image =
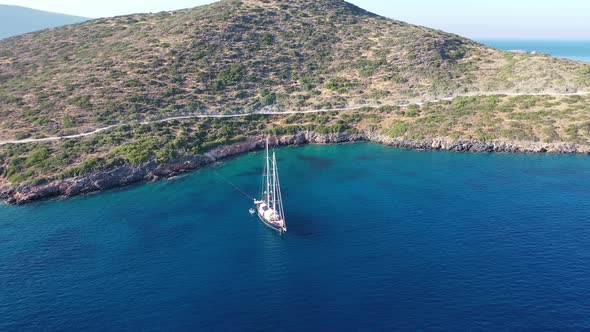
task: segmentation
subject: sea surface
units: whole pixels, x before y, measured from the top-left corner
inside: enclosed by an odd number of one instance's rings
[[[223,179],[227,178],[248,193],[258,193],[263,154],[251,153],[172,180],[146,184],[72,199],[48,201],[20,207],[0,205],[0,330],[123,330],[144,331],[167,330],[205,331],[260,330],[299,331],[303,328],[326,331],[357,330],[590,329],[590,157],[582,156],[522,155],[406,151],[372,143],[281,148],[277,150],[289,232],[282,237],[248,214],[252,202]]]
[[[534,52],[535,51],[539,53],[548,54],[558,57],[571,59],[577,61],[586,62],[590,62],[590,40],[582,41],[584,40],[479,40],[479,42],[494,48],[502,50],[522,50],[530,52]]]

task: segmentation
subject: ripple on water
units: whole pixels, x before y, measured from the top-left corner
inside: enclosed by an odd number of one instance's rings
[[[589,189],[590,158],[463,154],[407,151],[371,144],[277,148],[289,232],[281,237],[247,212],[252,203],[215,173],[222,174],[248,193],[260,190],[261,154],[248,154],[192,173],[177,181],[152,183],[76,199],[46,202],[23,207],[0,206],[0,330],[70,329],[83,330],[301,330],[307,328],[326,330],[371,330],[590,329],[590,248]]]

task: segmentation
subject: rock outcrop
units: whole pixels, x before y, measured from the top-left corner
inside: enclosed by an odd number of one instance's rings
[[[58,180],[38,186],[23,185],[15,187],[7,183],[0,183],[0,198],[4,199],[8,204],[25,204],[40,200],[62,196],[68,197],[125,186],[144,181],[153,181],[174,176],[218,161],[233,156],[264,148],[265,137],[257,136],[234,144],[218,147],[205,154],[173,161],[166,164],[151,162],[139,165],[127,165],[104,171],[97,171],[86,175],[64,180]],[[288,135],[270,138],[273,144],[280,145],[324,144],[369,141],[399,148],[419,150],[441,150],[448,151],[489,153],[493,152],[506,153],[543,153],[566,154],[590,154],[590,147],[567,143],[540,143],[497,141],[485,142],[465,140],[454,140],[439,138],[416,140],[393,138],[377,134],[349,134],[345,133],[323,134],[312,132],[304,132],[293,135]]]

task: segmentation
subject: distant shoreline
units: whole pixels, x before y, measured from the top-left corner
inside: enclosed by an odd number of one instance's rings
[[[165,164],[150,162],[140,165],[126,165],[109,170],[97,171],[90,174],[68,179],[55,181],[37,186],[24,185],[15,187],[8,184],[0,184],[0,197],[9,205],[21,205],[58,197],[72,197],[80,195],[94,193],[144,182],[153,181],[172,177],[236,156],[263,148],[265,139],[262,135],[232,144],[218,147],[207,153]],[[453,140],[442,138],[433,138],[421,140],[412,140],[397,138],[392,138],[382,135],[360,134],[320,134],[313,132],[302,132],[297,134],[274,137],[270,141],[280,146],[315,144],[333,144],[363,142],[371,142],[404,149],[428,151],[426,150],[464,152],[487,153],[554,154],[571,154],[590,155],[590,146],[582,146],[570,143],[548,143],[497,141],[484,142],[472,140]]]
[[[476,41],[490,47],[500,50],[518,53],[531,54],[547,54],[555,57],[562,58],[585,63],[590,63],[590,38],[586,39],[564,40],[546,39],[548,40],[536,39],[476,39]]]

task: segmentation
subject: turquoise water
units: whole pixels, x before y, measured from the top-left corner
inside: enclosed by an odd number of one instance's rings
[[[586,62],[590,62],[590,41],[582,41],[560,40],[556,41],[546,40],[480,40],[479,42],[498,49],[505,50],[524,50],[530,52],[536,51],[540,53],[549,54],[558,57],[566,58],[578,61]]]
[[[249,215],[250,201],[220,179],[216,171],[252,194],[258,190],[262,154],[256,152],[168,181],[146,184],[68,200],[57,200],[19,207],[0,205],[0,330],[235,330],[301,330],[302,326],[316,330],[465,329],[590,329],[590,157],[581,156],[516,155],[405,151],[373,144],[358,144],[277,149],[289,232],[281,237]]]

